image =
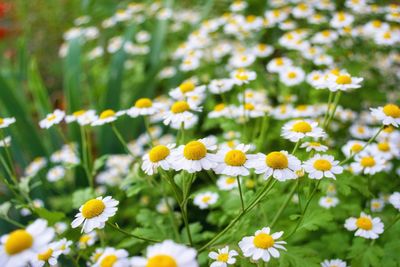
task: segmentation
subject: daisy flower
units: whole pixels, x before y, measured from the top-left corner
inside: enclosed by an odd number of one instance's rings
[[[321,264],[322,267],[347,267],[347,263],[344,261],[340,259],[334,259],[330,260],[324,260]]]
[[[189,248],[184,245],[178,244],[171,240],[167,240],[160,243],[147,247],[146,253],[146,257],[132,257],[131,262],[131,267],[158,267],[163,266],[186,267],[198,267],[199,265],[196,260],[196,252],[193,248]]]
[[[206,88],[207,87],[203,85],[201,86],[196,86],[193,82],[189,80],[190,81],[186,81],[181,84],[176,88],[170,91],[169,95],[174,99],[179,100],[183,100],[187,99],[187,97],[193,94],[201,95],[205,92]]]
[[[278,57],[280,58],[275,58],[270,61],[267,65],[266,68],[269,72],[274,73],[278,73],[292,66],[292,60],[288,58],[284,57]]]
[[[101,255],[97,260],[93,267],[102,267],[106,266],[115,267],[120,267],[129,266],[130,261],[128,257],[129,256],[128,252],[124,249],[117,249],[110,247],[106,247],[108,248],[105,248]]]
[[[325,155],[317,154],[311,158],[303,163],[303,167],[306,173],[307,171],[309,178],[314,179],[321,179],[324,177],[336,179],[335,175],[340,174],[343,172],[343,167],[339,166],[339,161],[335,161],[333,156],[329,155]]]
[[[30,177],[34,176],[47,165],[47,160],[43,157],[37,157],[26,167],[25,172],[25,176]]]
[[[229,176],[221,176],[217,181],[217,185],[220,190],[225,191],[229,191],[233,189],[238,187],[237,179],[235,177]]]
[[[71,251],[70,246],[71,246],[73,242],[64,238],[56,242],[55,243],[55,249],[61,251],[62,254],[64,255],[68,255],[70,252]]]
[[[97,118],[96,111],[94,110],[78,110],[80,111],[76,111],[71,114],[66,116],[65,120],[67,123],[78,122],[78,124],[82,126],[89,125],[94,122]]]
[[[385,201],[382,199],[371,199],[370,203],[371,211],[374,212],[378,212],[382,211],[385,205]]]
[[[233,79],[226,78],[224,79],[218,79],[212,80],[208,86],[209,91],[213,94],[221,94],[230,91],[233,87],[235,83]]]
[[[376,144],[372,144],[372,146],[367,148],[368,149],[369,149],[380,156],[386,160],[389,160],[393,158],[399,158],[400,156],[400,146],[396,146],[396,144],[394,143],[392,143],[386,140],[383,141]]]
[[[287,243],[284,241],[276,241],[283,235],[283,231],[270,234],[270,227],[265,227],[260,230],[256,231],[254,236],[247,236],[242,239],[238,244],[243,253],[244,256],[250,258],[255,261],[261,260],[265,262],[269,262],[271,258],[279,258],[280,254],[278,249],[286,250],[283,244]]]
[[[93,126],[99,126],[116,121],[118,117],[119,116],[123,114],[122,112],[115,112],[114,110],[110,109],[106,109],[100,113],[99,117],[90,124]]]
[[[82,249],[94,245],[94,244],[97,240],[98,239],[96,231],[92,231],[92,232],[85,234],[84,234],[79,238],[78,243],[78,247]]]
[[[400,211],[400,192],[394,192],[394,193],[390,195],[389,200],[388,200],[390,204],[394,206],[394,207]]]
[[[166,125],[171,125],[171,127],[180,130],[182,123],[185,129],[191,128],[197,121],[198,117],[192,112],[197,111],[201,111],[201,108],[191,102],[183,101],[178,101],[173,103],[169,111],[166,111],[164,115],[164,119],[163,123]]]
[[[301,162],[295,156],[291,155],[286,151],[275,151],[270,153],[266,155],[259,153],[255,155],[249,155],[248,166],[255,169],[255,174],[263,174],[264,179],[267,179],[271,176],[280,181],[285,181],[291,179],[295,179],[298,177],[296,173],[297,171],[301,170]]]
[[[37,253],[41,251],[43,247],[47,246],[54,236],[54,229],[47,227],[47,221],[39,218],[25,229],[21,229],[15,230],[8,234],[4,235],[0,238],[0,266],[7,267],[25,266],[36,257]]]
[[[153,101],[151,99],[147,98],[140,98],[135,102],[134,106],[127,110],[127,115],[128,115],[133,118],[137,117],[141,115],[143,116],[156,114],[155,113],[158,111],[157,105],[153,103]]]
[[[65,177],[66,169],[62,166],[56,166],[52,168],[48,171],[46,178],[47,176],[47,180],[51,182],[55,182]]]
[[[44,250],[42,247],[42,250],[38,252],[36,256],[37,257],[32,260],[32,266],[35,267],[41,267],[46,265],[47,264],[51,266],[53,266],[57,265],[58,261],[58,257],[62,254],[62,251],[58,249],[57,245],[57,241],[52,243],[44,247]]]
[[[210,151],[215,150],[217,147],[214,140],[210,138],[202,138],[204,139],[199,139],[180,146],[173,151],[171,157],[172,166],[176,171],[185,170],[190,173],[194,173],[203,170],[209,170],[217,166],[217,159],[215,154],[208,153]]]
[[[379,217],[372,218],[371,216],[366,214],[362,211],[359,218],[357,218],[353,217],[349,218],[345,221],[345,228],[350,231],[356,231],[354,236],[359,236],[363,237],[367,239],[377,239],[379,236],[379,234],[382,234],[384,230],[384,225]]]
[[[329,209],[329,208],[337,206],[338,202],[339,204],[339,199],[335,197],[331,196],[324,196],[319,199],[319,205],[324,208]]]
[[[355,162],[351,163],[351,169],[356,173],[361,173],[373,175],[381,171],[385,168],[385,161],[381,156],[374,154],[367,150],[365,150],[359,154],[358,153],[355,157]]]
[[[330,25],[334,28],[342,28],[351,25],[354,20],[354,16],[351,15],[347,13],[340,11],[342,12],[337,12],[333,17],[330,22]]]
[[[236,258],[234,257],[238,256],[238,252],[234,250],[229,250],[229,246],[225,246],[224,248],[220,249],[219,248],[217,252],[211,251],[208,255],[212,260],[216,260],[209,266],[212,267],[227,267],[228,265],[232,265],[236,263]]]
[[[371,108],[371,115],[382,122],[385,125],[392,125],[395,127],[399,127],[400,123],[400,108],[398,105],[394,104],[388,104],[383,107],[373,108]]]
[[[231,176],[248,176],[250,173],[248,169],[248,157],[245,153],[250,149],[250,145],[240,144],[233,148],[227,147],[221,148],[221,150],[217,152],[216,157],[218,164],[214,169],[215,173],[220,174]]]
[[[346,157],[350,157],[351,155],[359,153],[363,148],[365,146],[366,142],[361,141],[357,140],[350,140],[342,147],[342,151],[343,153]]]
[[[0,116],[0,129],[2,128],[6,128],[17,121],[16,120],[14,117],[6,118],[1,118]]]
[[[305,142],[299,147],[304,148],[306,148],[306,152],[309,152],[313,150],[319,152],[326,152],[328,149],[328,147],[318,142]]]
[[[219,196],[217,193],[211,192],[204,192],[196,195],[193,201],[194,205],[198,206],[201,209],[206,209],[215,204],[218,200]]]
[[[353,77],[349,74],[345,73],[334,74],[330,73],[327,77],[327,81],[328,89],[333,92],[335,92],[339,90],[343,91],[347,91],[352,89],[356,89],[361,87],[361,83],[363,80],[363,78],[357,77]]]
[[[82,232],[88,233],[95,229],[100,229],[104,228],[105,224],[109,217],[114,216],[118,208],[116,206],[120,203],[112,198],[112,197],[108,196],[104,198],[100,197],[88,201],[80,207],[79,212],[76,216],[75,220],[71,224],[72,228],[76,228],[83,223]]]
[[[246,84],[256,79],[256,74],[254,71],[250,71],[245,69],[237,69],[231,73],[231,77],[236,85],[241,85]]]
[[[301,68],[291,66],[286,69],[282,70],[279,74],[279,78],[281,82],[287,86],[292,86],[297,85],[304,81],[305,77],[305,73],[304,72]]]
[[[43,128],[48,129],[53,126],[53,125],[58,124],[63,120],[65,116],[65,112],[61,110],[57,109],[52,113],[48,114],[45,119],[41,120],[39,123],[40,128]]]
[[[283,126],[282,130],[282,134],[283,138],[287,139],[293,142],[296,142],[305,137],[322,138],[326,135],[322,128],[319,127],[317,122],[309,120],[294,120],[288,122]]]
[[[175,144],[171,144],[167,145],[158,145],[154,147],[147,153],[142,157],[143,162],[141,167],[144,172],[148,175],[152,175],[157,172],[158,167],[160,167],[164,170],[168,170],[172,168],[172,160],[171,149],[175,147]]]
[[[11,136],[7,136],[3,139],[0,139],[0,147],[9,147],[11,144],[11,140],[12,140]]]

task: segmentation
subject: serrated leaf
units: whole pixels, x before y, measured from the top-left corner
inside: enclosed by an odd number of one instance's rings
[[[320,259],[317,257],[318,255],[317,251],[304,247],[287,247],[287,251],[282,251],[281,253],[281,257],[279,260],[279,266],[282,267],[289,267],[293,266],[300,267],[315,267],[320,266],[319,261],[320,263]]]
[[[48,221],[49,224],[52,225],[62,220],[65,216],[65,214],[61,212],[56,212],[50,211],[44,208],[34,208],[35,214],[36,212],[39,216],[40,217]]]
[[[333,217],[330,212],[323,210],[317,209],[306,213],[304,218],[298,230],[305,229],[310,231],[314,231],[321,227],[325,226],[328,222],[332,221]]]

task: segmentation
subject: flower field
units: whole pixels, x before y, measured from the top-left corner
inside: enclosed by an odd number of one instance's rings
[[[229,266],[298,267],[393,267],[400,266],[400,7],[396,1],[338,0],[289,0],[117,1],[109,0],[31,1],[0,1],[0,259],[0,267],[83,266],[106,267],[225,267]]]

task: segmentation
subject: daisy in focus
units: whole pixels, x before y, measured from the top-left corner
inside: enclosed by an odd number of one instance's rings
[[[225,246],[224,248],[220,249],[216,252],[213,251],[208,254],[209,258],[213,259],[215,261],[209,266],[212,267],[227,267],[228,265],[232,265],[236,263],[236,258],[234,257],[238,256],[238,252],[234,250],[229,250],[229,246]]]
[[[175,146],[175,144],[170,144],[168,145],[158,145],[154,147],[147,153],[142,157],[143,162],[141,168],[147,175],[152,175],[157,172],[158,167],[160,167],[164,170],[168,170],[172,168],[172,160],[171,151]]]
[[[295,179],[298,177],[296,172],[301,170],[301,161],[297,158],[286,151],[275,151],[270,153],[266,155],[259,153],[255,155],[249,155],[248,166],[255,169],[255,174],[263,174],[264,179],[267,179],[271,176],[280,181],[285,181],[291,179]]]
[[[88,233],[95,229],[100,229],[104,228],[106,221],[111,217],[115,215],[118,208],[116,206],[120,203],[112,198],[112,197],[108,196],[104,198],[100,197],[88,201],[80,207],[79,212],[76,216],[75,220],[71,224],[72,228],[76,228],[82,224],[82,232]]]
[[[249,168],[248,161],[248,157],[246,153],[248,152],[251,146],[249,145],[240,144],[233,148],[227,147],[221,148],[221,150],[217,152],[216,157],[218,164],[214,169],[215,173],[220,174],[231,176],[248,176],[250,173],[248,169]]]
[[[379,217],[372,218],[371,216],[366,214],[362,211],[359,218],[357,218],[353,217],[349,218],[345,221],[345,228],[350,231],[356,231],[354,236],[359,236],[368,239],[376,239],[380,236],[379,235],[383,233],[384,229],[384,225]]]
[[[126,114],[133,118],[140,116],[154,115],[159,109],[157,104],[153,103],[152,99],[146,98],[140,98],[142,99],[138,99],[135,103],[134,106],[127,110]]]
[[[280,258],[280,253],[278,249],[286,250],[283,245],[287,243],[284,241],[276,241],[283,235],[283,231],[270,234],[270,227],[265,227],[255,232],[254,236],[247,236],[242,239],[238,244],[243,253],[244,256],[250,258],[255,261],[261,260],[265,262],[269,262],[271,258]]]
[[[111,109],[108,109],[101,112],[98,118],[91,123],[92,126],[99,126],[113,122],[117,120],[118,116],[122,115],[122,113],[118,113]]]
[[[171,266],[176,267],[197,267],[199,266],[196,259],[197,252],[193,248],[189,248],[184,245],[178,244],[171,240],[167,240],[160,243],[158,243],[147,247],[145,257],[131,257],[131,267],[169,267]]]
[[[395,127],[399,127],[400,123],[400,108],[398,105],[394,104],[388,104],[383,107],[373,108],[371,108],[371,115],[373,116],[380,121],[385,125],[392,125]]]
[[[198,120],[197,114],[196,116],[194,112],[197,111],[201,111],[201,108],[194,104],[190,102],[185,101],[177,101],[172,104],[169,111],[166,111],[164,115],[164,119],[163,123],[170,126],[175,129],[179,129],[183,126],[185,130],[194,126]]]
[[[365,150],[355,156],[355,162],[351,163],[351,168],[354,173],[360,173],[374,175],[374,174],[382,171],[385,167],[385,161],[381,156],[374,154],[368,150]]]
[[[189,142],[185,145],[181,145],[172,152],[171,158],[173,167],[176,171],[185,170],[190,173],[194,173],[203,170],[209,170],[217,166],[217,161],[216,155],[208,152],[215,150],[217,147],[214,140],[210,138],[204,138],[198,140]]]
[[[331,178],[335,179],[337,174],[341,174],[343,171],[343,167],[339,166],[339,161],[335,161],[333,156],[329,155],[325,155],[317,154],[310,159],[304,162],[303,166],[304,170],[308,173],[309,178],[314,179],[321,179],[324,177]]]
[[[319,205],[324,208],[329,209],[333,207],[337,206],[338,202],[339,204],[339,199],[333,196],[324,196],[319,199]]]
[[[326,152],[328,149],[328,147],[318,142],[305,142],[299,147],[304,148],[306,148],[306,152],[309,152],[313,150],[319,152]]]

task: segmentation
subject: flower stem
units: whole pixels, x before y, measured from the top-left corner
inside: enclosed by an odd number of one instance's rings
[[[150,128],[150,124],[149,117],[147,116],[143,116],[144,120],[144,122],[147,133],[148,134],[151,146],[154,146],[154,142],[153,138],[151,134]]]
[[[299,147],[300,143],[300,139],[296,142],[295,146],[292,151],[291,154],[294,155]]]
[[[244,212],[245,208],[243,196],[241,185],[240,180],[240,176],[237,176],[236,179],[237,179],[238,189],[240,197],[241,203],[242,212]]]
[[[123,146],[126,152],[133,157],[134,157],[134,156],[128,147],[127,143],[126,142],[117,128],[114,123],[111,123],[111,125],[112,129],[120,142]]]
[[[84,169],[87,177],[89,186],[92,188],[94,188],[94,184],[92,172],[89,170],[91,169],[89,163],[88,155],[89,153],[88,148],[85,131],[83,127],[81,125],[80,130],[82,146],[82,150],[83,166]]]
[[[122,229],[117,225],[109,222],[106,222],[107,225],[113,228],[119,232],[127,236],[131,237],[144,241],[152,243],[157,243],[161,241],[157,240],[156,240],[139,236],[128,232]]]
[[[328,120],[324,120],[323,128],[325,129],[329,127],[329,125],[333,118],[336,112],[341,95],[341,91],[339,91],[335,94],[335,98],[333,102],[333,109],[331,113],[327,119]]]
[[[299,185],[299,180],[298,178],[295,184],[294,184],[285,201],[281,206],[280,208],[273,219],[270,225],[271,229],[274,226],[277,221],[284,210],[285,210],[297,189]]]

